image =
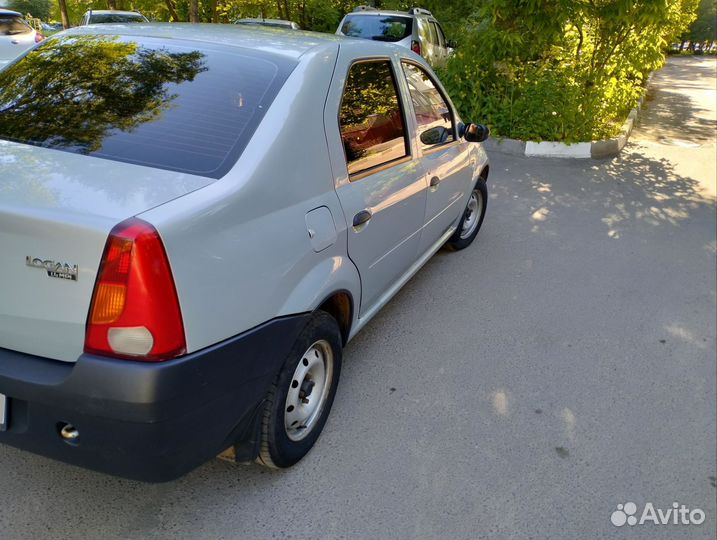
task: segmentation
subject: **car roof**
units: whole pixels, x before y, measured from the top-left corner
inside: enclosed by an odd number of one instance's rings
[[[384,16],[388,15],[393,16],[403,16],[409,18],[417,16],[404,11],[388,10],[362,10],[360,11],[353,11],[345,14],[347,16],[352,15],[365,16]]]
[[[260,26],[225,24],[155,23],[144,24],[108,24],[73,27],[59,35],[65,36],[74,35],[115,35],[159,38],[166,40],[172,39],[201,42],[260,50],[297,60],[308,51],[316,49],[337,49],[339,43],[342,48],[347,48],[358,57],[370,55],[381,55],[388,56],[397,51],[405,55],[407,49],[390,43],[378,42],[323,33]]]
[[[134,11],[106,10],[97,10],[93,9],[88,11],[90,13],[94,15],[95,14],[105,15],[109,14],[116,15],[142,15],[138,12]]]
[[[22,17],[22,14],[18,12],[1,8],[0,9],[0,15]]]
[[[280,23],[284,25],[289,25],[296,24],[292,21],[280,19],[262,18],[243,18],[236,21],[238,23],[242,22],[263,23]]]

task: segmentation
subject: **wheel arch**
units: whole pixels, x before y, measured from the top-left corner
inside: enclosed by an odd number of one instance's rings
[[[342,340],[342,345],[346,345],[351,331],[354,314],[354,301],[352,293],[346,289],[341,289],[335,291],[326,297],[320,304],[317,309],[329,313],[337,322],[340,328]]]

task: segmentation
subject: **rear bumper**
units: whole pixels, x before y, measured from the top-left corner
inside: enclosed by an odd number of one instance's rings
[[[9,398],[7,431],[0,431],[0,442],[76,465],[124,477],[147,481],[167,481],[179,477],[236,443],[244,450],[240,453],[245,460],[255,457],[255,419],[268,389],[309,315],[298,315],[273,320],[245,333],[213,346],[178,359],[157,363],[146,363],[82,355],[74,365],[0,349],[0,392]],[[58,431],[65,424],[75,425],[80,434],[75,443],[65,442]]]

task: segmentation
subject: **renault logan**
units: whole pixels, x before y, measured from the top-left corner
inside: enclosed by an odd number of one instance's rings
[[[422,58],[400,46],[294,31],[178,24],[79,27],[49,39],[0,73],[0,442],[71,463],[130,478],[162,482],[179,476],[224,451],[242,463],[255,460],[270,467],[289,467],[303,457],[317,440],[333,402],[341,370],[342,348],[439,248],[464,249],[476,238],[486,210],[488,161],[480,143],[488,128],[462,122],[438,80]]]

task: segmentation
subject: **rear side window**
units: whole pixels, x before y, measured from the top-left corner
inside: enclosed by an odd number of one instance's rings
[[[296,63],[282,57],[245,49],[228,49],[203,43],[116,36],[63,36],[50,39],[16,63],[0,72],[0,138],[18,142],[118,161],[216,178],[223,176],[233,166]]]
[[[437,45],[439,44],[436,28],[435,24],[429,21],[428,25],[429,27],[430,37],[429,39],[432,44]]]
[[[344,91],[339,116],[340,130],[345,152],[349,174],[355,174],[393,161],[408,155],[406,133],[396,85],[390,61],[381,61],[356,63],[350,69]]]
[[[412,63],[402,63],[403,68],[408,84],[418,128],[419,137],[423,147],[430,147],[454,141],[455,137],[454,127],[451,109],[428,74],[422,69]]]
[[[347,15],[341,29],[342,33],[347,36],[389,42],[397,42],[411,35],[412,29],[413,19],[409,17],[395,16],[363,15]]]
[[[436,42],[440,47],[444,47],[445,45],[445,39],[442,31],[440,27],[437,23],[433,22],[431,22],[431,27],[435,30],[436,38]]]
[[[8,16],[0,15],[0,35],[8,36],[9,35],[17,35],[29,33],[33,30],[24,20],[16,16]]]

